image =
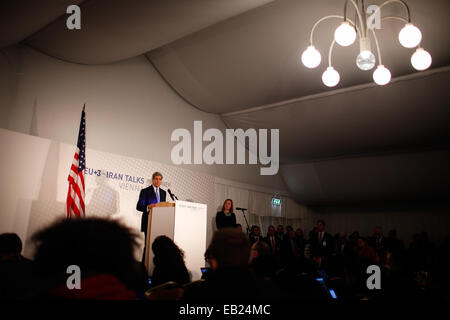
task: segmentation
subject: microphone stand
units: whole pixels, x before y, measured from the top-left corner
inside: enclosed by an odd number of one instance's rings
[[[239,210],[241,210],[243,215],[246,222],[247,227],[246,232],[247,230],[247,236],[249,236],[250,232],[250,230],[248,222],[245,214],[245,210],[248,210],[246,209],[240,209],[242,208],[238,209]]]

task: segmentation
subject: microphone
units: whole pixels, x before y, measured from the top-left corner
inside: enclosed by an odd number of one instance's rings
[[[178,198],[172,193],[170,189],[168,189],[168,192],[171,197],[173,201],[175,201],[174,196],[178,201]]]
[[[236,207],[236,210],[240,210],[245,211],[248,209],[244,208]]]

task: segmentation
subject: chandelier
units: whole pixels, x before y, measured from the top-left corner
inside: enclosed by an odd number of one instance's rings
[[[334,38],[330,46],[328,54],[328,67],[322,75],[322,80],[325,85],[329,87],[334,87],[340,82],[340,75],[333,67],[331,61],[332,51],[335,44],[345,47],[352,45],[359,35],[360,51],[356,58],[356,64],[360,70],[367,71],[373,69],[376,63],[376,59],[374,54],[371,49],[371,38],[373,39],[376,47],[378,60],[378,65],[373,73],[373,79],[376,84],[380,85],[384,85],[390,82],[391,78],[391,72],[382,64],[382,60],[379,43],[374,29],[380,28],[381,21],[390,19],[394,20],[398,20],[405,24],[399,33],[398,38],[401,45],[406,48],[413,48],[417,47],[411,58],[411,63],[414,68],[419,71],[424,70],[430,67],[432,59],[430,54],[421,47],[422,33],[416,26],[411,23],[410,11],[408,6],[403,0],[388,0],[378,6],[372,5],[367,8],[367,12],[364,4],[364,0],[360,1],[356,0],[346,0],[344,6],[344,15],[330,15],[323,17],[316,22],[311,29],[309,46],[302,54],[301,59],[303,64],[308,68],[312,69],[318,67],[321,62],[321,53],[314,47],[313,40],[314,29],[322,22],[329,19],[343,19],[343,22],[335,29]],[[407,17],[393,16],[387,16],[381,17],[381,10],[386,4],[399,3],[405,8]],[[355,17],[355,21],[350,20],[347,15],[347,8],[349,1],[356,10]],[[367,15],[369,12],[374,14]]]

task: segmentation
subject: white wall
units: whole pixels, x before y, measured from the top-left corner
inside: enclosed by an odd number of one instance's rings
[[[193,120],[203,120],[203,130],[210,128],[225,129],[225,125],[218,115],[205,113],[191,106],[178,96],[161,78],[144,56],[140,56],[113,64],[92,66],[73,64],[54,59],[23,46],[16,46],[1,51],[0,58],[0,126],[7,129],[72,144],[76,144],[81,108],[86,102],[87,122],[87,147],[102,151],[171,164],[170,151],[175,144],[170,141],[171,132],[177,128],[186,128],[193,131]],[[267,187],[279,190],[286,190],[279,176],[264,177],[259,175],[259,165],[187,165],[189,169],[233,180]]]

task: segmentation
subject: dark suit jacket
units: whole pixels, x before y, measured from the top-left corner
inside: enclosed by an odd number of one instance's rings
[[[312,236],[310,240],[310,252],[312,257],[316,257],[318,256],[325,257],[329,257],[332,255],[334,248],[334,243],[333,245],[334,240],[331,234],[325,232],[322,240],[320,242],[319,239],[319,235],[316,231]]]
[[[264,238],[261,236],[257,237],[259,238],[257,240],[253,234],[250,234],[249,236],[250,246],[254,244],[255,242],[260,241],[264,241]]]
[[[280,251],[282,243],[282,242],[275,234],[274,238],[275,242],[275,245],[276,253],[274,254],[278,254]],[[270,236],[268,234],[264,239],[264,240],[269,246],[272,253],[273,251],[272,244],[270,240]]]
[[[140,191],[139,199],[137,203],[136,209],[142,212],[141,227],[141,232],[147,232],[148,218],[147,206],[151,204],[156,204],[157,200],[153,185],[152,185]],[[160,198],[160,202],[166,201],[166,193],[163,189],[159,188]]]
[[[386,248],[386,238],[383,236],[378,242],[376,237],[373,237],[369,238],[368,244],[373,248],[374,248],[376,252],[381,252],[385,250]]]

